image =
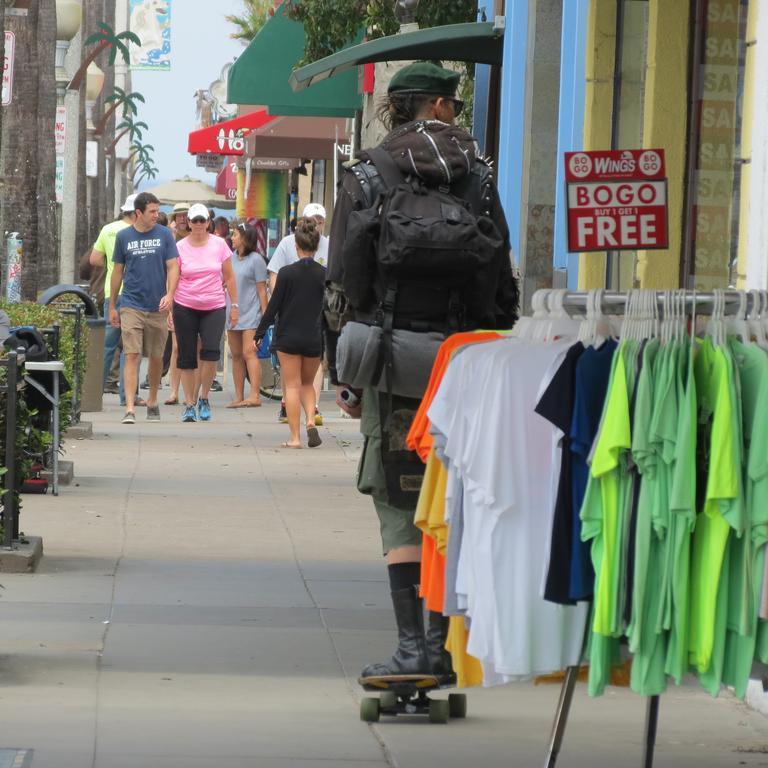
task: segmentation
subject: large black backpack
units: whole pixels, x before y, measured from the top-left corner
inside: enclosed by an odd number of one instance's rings
[[[448,333],[494,325],[495,298],[501,266],[506,255],[502,236],[488,214],[470,203],[461,189],[444,187],[434,188],[413,177],[405,178],[387,151],[377,147],[368,153],[380,178],[379,191],[371,205],[350,215],[342,253],[344,293],[352,307],[354,319],[389,331],[399,329]],[[469,186],[477,180],[470,174],[463,182]]]

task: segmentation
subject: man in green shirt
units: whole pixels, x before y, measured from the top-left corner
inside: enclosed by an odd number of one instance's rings
[[[102,228],[94,245],[90,257],[91,266],[100,266],[106,269],[105,289],[104,316],[108,316],[110,293],[110,281],[114,264],[112,260],[117,234],[135,221],[134,201],[136,194],[128,196],[121,208],[120,218],[108,224]],[[106,386],[107,381],[115,353],[121,338],[120,328],[114,328],[107,324],[105,335],[103,386]],[[124,400],[122,365],[120,375],[120,398]]]

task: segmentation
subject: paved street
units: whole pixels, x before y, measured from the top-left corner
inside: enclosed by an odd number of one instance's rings
[[[321,430],[324,445],[318,450],[289,451],[276,449],[287,428],[276,423],[276,404],[259,409],[224,411],[230,392],[214,396],[214,422],[181,425],[179,408],[162,407],[162,422],[121,426],[116,398],[109,395],[104,413],[86,415],[94,424],[94,439],[68,442],[66,457],[75,461],[75,485],[62,488],[60,498],[24,496],[23,531],[44,537],[45,557],[35,575],[2,575],[2,639],[0,643],[0,748],[34,749],[32,768],[319,768],[323,766],[424,768],[541,766],[560,688],[525,685],[469,692],[469,719],[442,726],[408,718],[369,726],[359,721],[356,676],[364,662],[388,655],[393,646],[392,620],[373,507],[354,490],[353,478],[359,443],[356,423],[331,416]],[[768,721],[725,694],[714,701],[691,686],[663,697],[656,767],[768,766]],[[560,764],[565,768],[640,766],[645,701],[618,688],[592,702],[579,686]]]

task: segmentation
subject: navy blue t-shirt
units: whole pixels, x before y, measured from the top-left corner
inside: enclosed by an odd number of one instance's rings
[[[600,348],[588,347],[578,360],[575,375],[575,394],[573,415],[570,434],[570,449],[572,453],[571,472],[573,491],[573,508],[574,516],[570,584],[570,599],[583,600],[592,597],[594,582],[594,572],[591,559],[591,542],[581,542],[581,520],[579,515],[586,491],[589,475],[588,457],[599,428],[614,354],[618,345],[614,340],[609,339]]]
[[[123,285],[121,295],[121,307],[128,307],[147,312],[158,312],[161,298],[166,294],[167,271],[166,261],[179,257],[175,241],[171,229],[157,224],[151,231],[141,233],[132,225],[118,233],[112,262],[124,265]]]

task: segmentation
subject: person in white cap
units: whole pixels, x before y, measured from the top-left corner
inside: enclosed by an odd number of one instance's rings
[[[278,272],[284,267],[300,260],[296,245],[295,234],[290,234],[283,238],[278,245],[267,266],[269,277],[269,292],[271,296],[274,292]],[[327,267],[329,240],[323,233],[326,220],[326,210],[320,203],[310,203],[304,207],[302,217],[314,219],[320,234],[320,243],[313,259],[323,267]],[[319,407],[320,392],[323,376],[323,367],[319,366],[314,385],[317,403],[315,420],[317,426],[321,426],[323,422]],[[284,401],[280,408],[279,418],[280,422],[287,422],[287,416]]]
[[[205,205],[197,203],[189,208],[191,234],[178,244],[180,276],[173,303],[173,320],[178,346],[177,365],[180,371],[185,398],[185,406],[182,416],[182,422],[210,421],[212,414],[208,397],[219,357],[219,343],[226,327],[236,327],[239,317],[237,285],[231,262],[232,253],[223,239],[208,233],[210,214]],[[228,314],[225,287],[230,299]]]
[[[114,265],[112,258],[118,233],[132,224],[135,219],[134,205],[136,194],[132,194],[127,197],[120,210],[120,215],[118,219],[104,226],[101,230],[90,254],[90,264],[95,267],[101,267],[106,269],[104,292],[105,297],[103,311],[104,316],[108,317],[111,277]],[[115,328],[107,324],[105,335],[103,378],[103,387],[106,387],[108,377],[121,336],[120,328]],[[124,401],[123,363],[121,359],[119,381],[120,401]]]

